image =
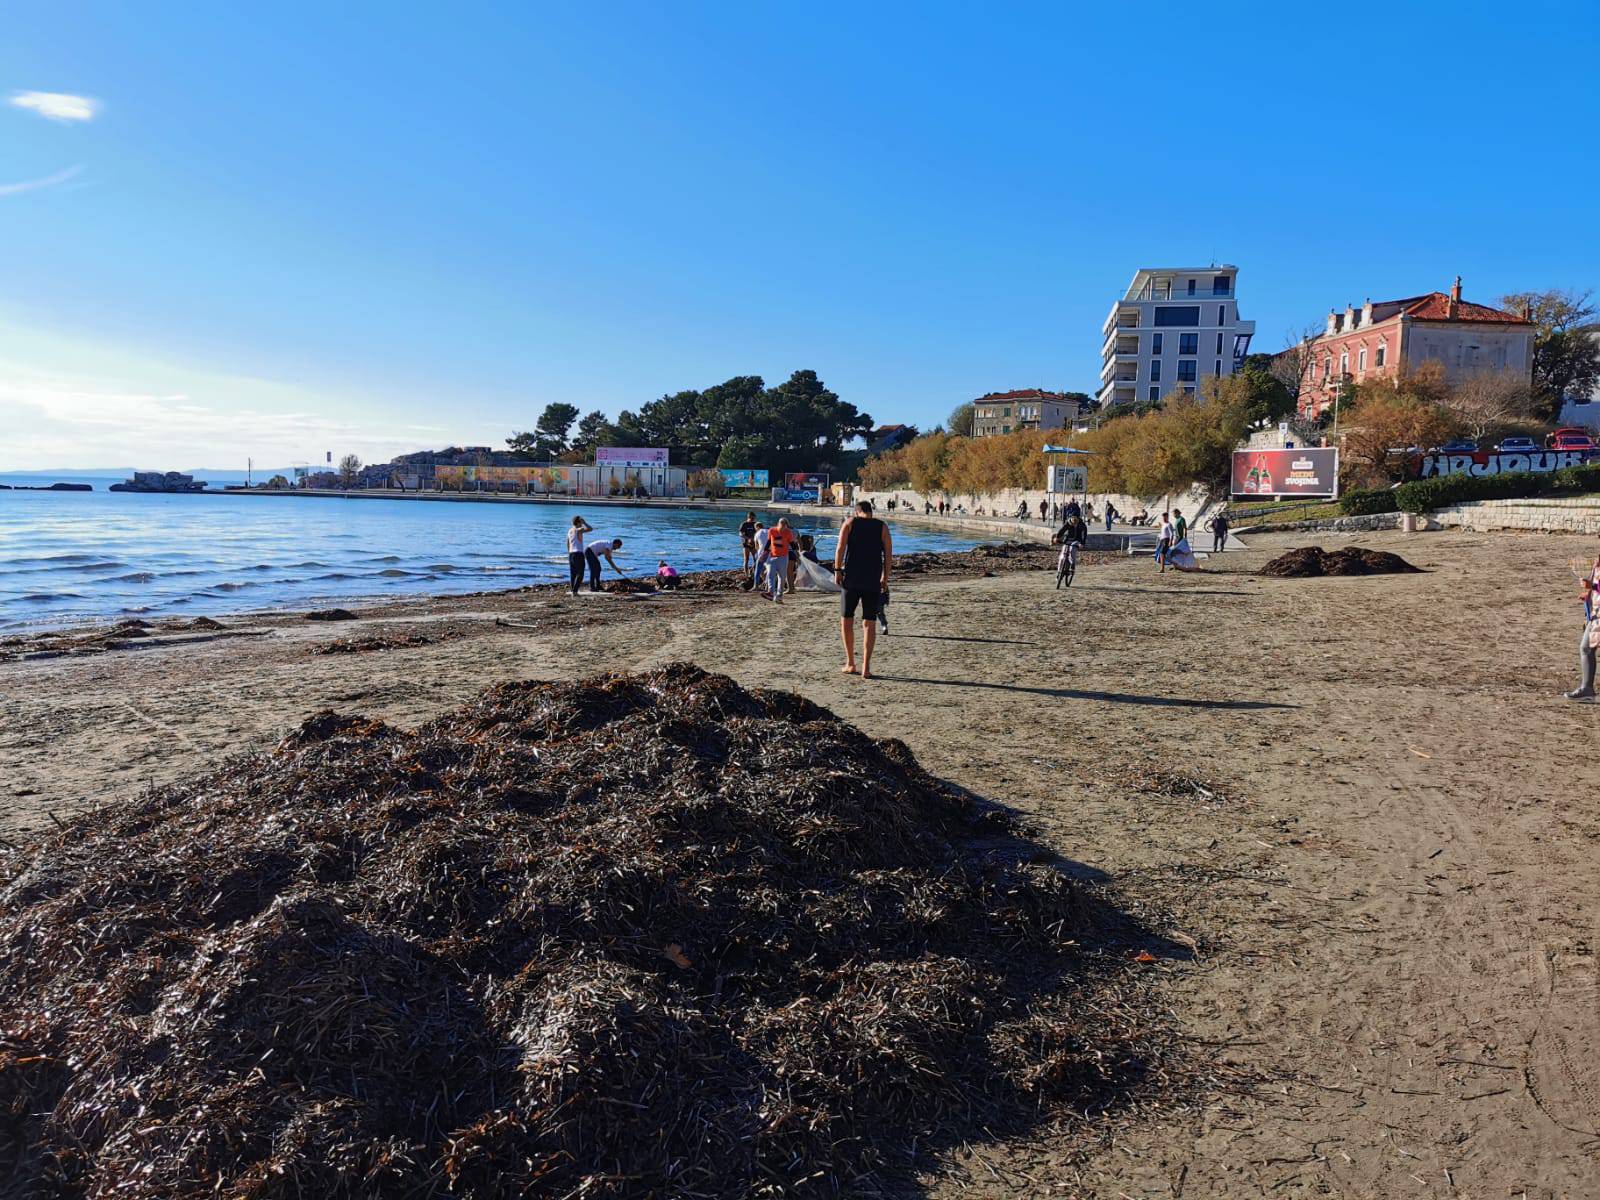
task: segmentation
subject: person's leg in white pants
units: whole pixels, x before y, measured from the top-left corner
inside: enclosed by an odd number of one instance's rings
[[[788,559],[787,555],[769,557],[768,566],[771,592],[774,601],[781,603],[782,597],[787,580]]]
[[[1580,631],[1579,643],[1580,685],[1575,691],[1567,693],[1567,698],[1576,700],[1592,698],[1595,694],[1596,652],[1595,648],[1589,645],[1588,628],[1586,624]]]

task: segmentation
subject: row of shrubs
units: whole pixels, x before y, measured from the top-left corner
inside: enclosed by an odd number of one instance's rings
[[[1516,472],[1486,476],[1450,475],[1407,482],[1394,489],[1359,489],[1345,493],[1340,500],[1340,512],[1349,515],[1365,515],[1398,511],[1423,513],[1454,504],[1479,500],[1528,498],[1549,495],[1600,492],[1600,462],[1546,472]]]

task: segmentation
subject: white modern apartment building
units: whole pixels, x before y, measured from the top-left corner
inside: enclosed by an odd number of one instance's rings
[[[1239,319],[1236,292],[1237,267],[1226,264],[1201,268],[1140,268],[1122,298],[1114,304],[1103,326],[1102,365],[1098,398],[1102,406],[1158,399],[1177,389],[1194,394],[1205,376],[1231,374],[1241,366],[1254,332],[1254,322]]]

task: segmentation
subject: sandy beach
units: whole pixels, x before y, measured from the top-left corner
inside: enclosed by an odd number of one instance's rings
[[[1093,556],[1070,592],[1054,592],[1042,548],[1030,568],[899,580],[871,682],[840,674],[834,599],[800,594],[780,609],[744,595],[697,593],[651,599],[519,593],[410,601],[332,624],[287,617],[222,621],[258,635],[0,665],[0,835],[17,844],[56,816],[116,802],[233,754],[268,747],[307,715],[327,707],[413,726],[506,679],[562,679],[688,660],[746,684],[797,691],[875,736],[901,738],[933,773],[1021,812],[1055,850],[1134,895],[1157,896],[1194,961],[1157,963],[1177,1027],[1240,1082],[1182,1113],[1120,1123],[1101,1140],[1039,1137],[977,1146],[926,1185],[930,1195],[1600,1196],[1600,965],[1596,964],[1600,807],[1580,781],[1600,710],[1559,699],[1574,681],[1577,604],[1567,559],[1594,552],[1589,539],[1449,534],[1259,535],[1204,574],[1158,576],[1148,560]],[[1424,574],[1284,581],[1253,574],[1274,553],[1311,542],[1395,550]],[[391,649],[319,654],[337,639],[408,641]]]

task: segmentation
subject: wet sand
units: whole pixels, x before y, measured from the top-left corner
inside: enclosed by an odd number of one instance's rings
[[[409,603],[352,622],[244,621],[265,635],[0,665],[0,835],[22,843],[28,829],[271,742],[325,706],[415,724],[506,678],[561,678],[687,659],[751,684],[797,690],[875,735],[902,738],[935,773],[1023,811],[1060,853],[1165,904],[1174,932],[1197,945],[1194,962],[1161,962],[1176,1022],[1202,1051],[1234,1065],[1238,1086],[1183,1113],[1116,1124],[1098,1144],[1047,1136],[977,1147],[926,1186],[930,1194],[1149,1196],[1600,1196],[1599,802],[1584,781],[1600,711],[1558,698],[1573,682],[1578,615],[1568,558],[1594,552],[1591,538],[1441,533],[1255,537],[1206,575],[1158,577],[1146,559],[1090,561],[1070,594],[1052,591],[1046,570],[899,581],[872,682],[840,675],[834,601],[800,594],[780,609],[744,595],[693,594],[649,600],[516,594]],[[1275,553],[1312,542],[1396,550],[1426,574],[1282,581],[1249,574]],[[338,639],[413,640],[388,650],[315,653]]]

